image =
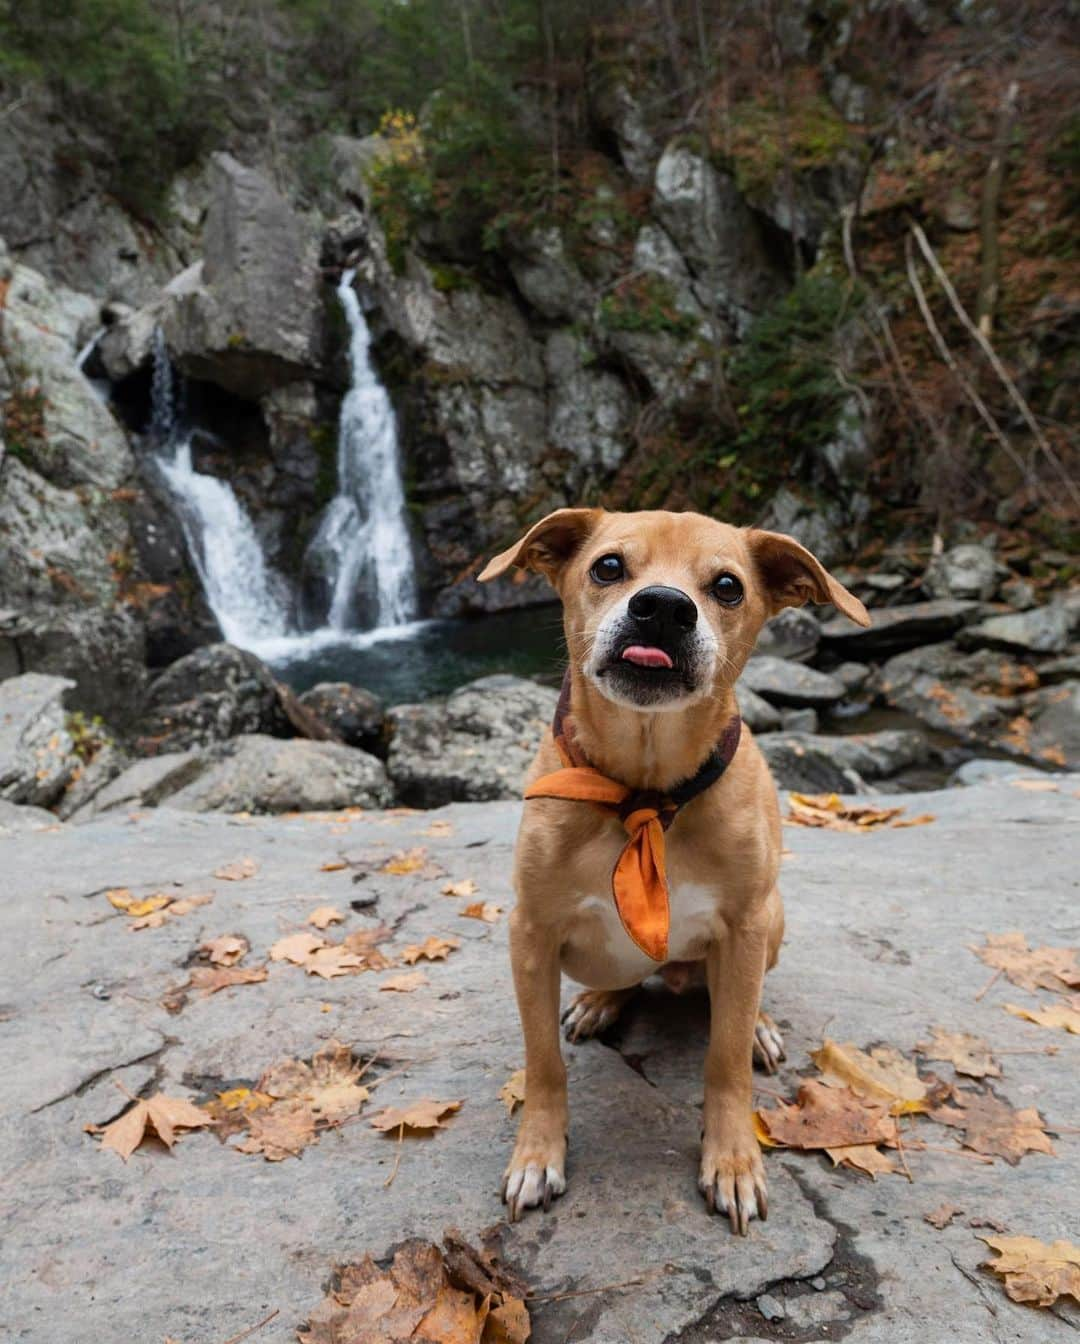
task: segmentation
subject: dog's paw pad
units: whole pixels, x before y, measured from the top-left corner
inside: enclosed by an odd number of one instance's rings
[[[534,1162],[521,1167],[513,1167],[507,1172],[503,1188],[503,1201],[508,1205],[510,1221],[516,1223],[525,1209],[542,1206],[546,1212],[552,1200],[565,1193],[566,1181],[563,1172],[554,1165],[542,1166]]]
[[[753,1049],[753,1060],[769,1074],[774,1074],[782,1061],[786,1059],[783,1037],[774,1021],[766,1013],[760,1013],[755,1030]]]

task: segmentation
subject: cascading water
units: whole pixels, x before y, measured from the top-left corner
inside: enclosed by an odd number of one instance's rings
[[[255,528],[226,481],[195,471],[192,456],[192,437],[178,413],[176,379],[160,330],[155,336],[153,357],[151,437],[154,443],[156,464],[172,496],[190,553],[208,603],[227,641],[246,649],[286,634],[290,625],[285,582],[268,567]]]
[[[350,330],[349,355],[351,385],[340,409],[337,452],[337,493],[323,514],[304,564],[321,575],[330,600],[325,623],[333,630],[344,631],[355,628],[361,606],[366,604],[378,628],[401,626],[415,616],[416,594],[400,468],[395,415],[388,394],[379,381],[370,357],[370,334],[353,284],[354,270],[345,271],[336,290]]]

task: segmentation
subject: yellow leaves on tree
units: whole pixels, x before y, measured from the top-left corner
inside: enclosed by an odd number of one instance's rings
[[[883,808],[867,804],[846,803],[838,794],[808,795],[792,791],[789,796],[790,809],[786,819],[788,823],[840,831],[861,832],[885,827],[900,828],[926,824],[935,820],[933,814],[923,814],[910,818],[901,818],[905,810],[902,806]]]
[[[931,1041],[918,1043],[914,1049],[928,1059],[951,1063],[956,1073],[973,1078],[992,1077],[1001,1077],[1001,1070],[992,1057],[988,1043],[980,1037],[968,1033],[947,1031],[943,1028],[934,1026]]]
[[[531,1331],[524,1283],[502,1266],[491,1252],[471,1247],[453,1228],[444,1235],[443,1250],[430,1243],[412,1239],[399,1246],[389,1267],[384,1270],[368,1255],[356,1263],[335,1267],[329,1293],[298,1333],[301,1344],[342,1344],[346,1341],[361,1341],[365,1344],[402,1344],[403,1340],[438,1341],[442,1344],[527,1344]]]
[[[104,1126],[86,1126],[87,1132],[101,1134],[101,1148],[115,1151],[125,1162],[147,1137],[157,1137],[170,1151],[182,1132],[211,1125],[215,1122],[206,1112],[185,1099],[173,1098],[158,1093],[149,1098],[135,1100],[134,1104],[115,1120]]]
[[[1018,930],[1000,934],[987,934],[984,945],[971,949],[983,962],[1005,974],[1010,981],[1020,987],[1033,992],[1040,988],[1062,993],[1080,988],[1080,965],[1077,961],[1077,949],[1044,946],[1032,949],[1028,947],[1024,934]]]
[[[1070,1296],[1080,1304],[1080,1247],[1061,1239],[1049,1245],[1033,1237],[1021,1236],[987,1236],[981,1238],[997,1255],[984,1264],[1003,1278],[1006,1293],[1013,1301],[1051,1308],[1061,1297]]]

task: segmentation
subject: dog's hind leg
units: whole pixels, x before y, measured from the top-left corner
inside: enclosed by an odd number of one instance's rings
[[[769,1074],[775,1074],[779,1065],[786,1057],[783,1038],[776,1024],[770,1016],[759,1009],[753,1044],[753,1061]],[[784,913],[779,889],[774,887],[768,899],[767,907],[769,915],[766,970],[772,969],[777,963],[784,931]]]
[[[561,1018],[566,1039],[571,1042],[579,1042],[601,1033],[616,1022],[622,1010],[637,991],[637,986],[626,989],[612,990],[585,990],[574,996]]]

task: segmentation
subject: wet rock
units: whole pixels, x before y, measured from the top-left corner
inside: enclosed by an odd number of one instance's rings
[[[401,800],[409,805],[431,807],[454,801],[477,801],[519,797],[524,774],[551,721],[557,699],[555,691],[522,678],[500,675],[474,681],[454,692],[446,701],[392,707],[387,714],[392,733],[387,768]]]
[[[829,705],[842,699],[846,693],[845,685],[835,677],[798,663],[769,655],[754,655],[748,662],[740,678],[743,683],[772,703],[797,707]]]
[[[757,741],[779,787],[805,792],[856,792],[865,789],[865,781],[891,778],[903,770],[929,760],[930,750],[923,733],[905,730],[887,730],[863,735],[830,736],[801,733],[770,733]]]
[[[816,651],[821,637],[821,624],[806,608],[786,608],[764,625],[754,650],[756,654],[803,662],[811,659]]]
[[[477,583],[472,573],[455,582],[437,594],[432,606],[432,616],[448,618],[486,614],[526,607],[550,605],[553,598],[552,588],[542,576],[515,569],[509,574],[483,584]]]
[[[282,709],[278,689],[270,670],[253,654],[224,642],[201,648],[172,664],[152,683],[147,694],[146,709],[138,726],[141,749],[170,752],[229,739],[243,733],[271,733],[286,737],[290,727]]]
[[[392,793],[382,762],[365,752],[336,743],[279,739],[250,733],[201,753],[200,771],[192,781],[161,800],[171,807],[196,812],[210,811],[272,813],[333,810],[348,807],[385,807],[392,801]]]
[[[965,630],[958,641],[966,648],[989,648],[1040,654],[1047,653],[1063,653],[1069,648],[1070,624],[1069,615],[1064,604],[1055,602],[1045,606],[1022,612],[993,616]]]
[[[72,738],[67,730],[63,696],[75,684],[64,678],[33,673],[27,673],[0,682],[0,798],[12,803],[46,807],[56,800],[73,777],[79,765]]]
[[[993,595],[998,582],[998,565],[992,553],[986,547],[976,544],[962,544],[953,547],[941,555],[933,557],[923,576],[923,588],[934,598],[954,598],[986,601]]]
[[[825,623],[822,630],[823,640],[842,657],[869,658],[938,641],[954,633],[979,611],[976,603],[954,599],[939,599],[898,607],[871,609],[871,625],[867,628],[855,627],[843,617],[837,616]]]
[[[782,725],[780,712],[748,686],[744,681],[740,680],[736,685],[735,691],[741,718],[754,733],[764,733],[776,730]]]
[[[301,694],[298,699],[301,706],[329,729],[336,739],[346,745],[380,755],[384,753],[383,729],[385,713],[381,700],[373,693],[349,683],[320,683]]]

